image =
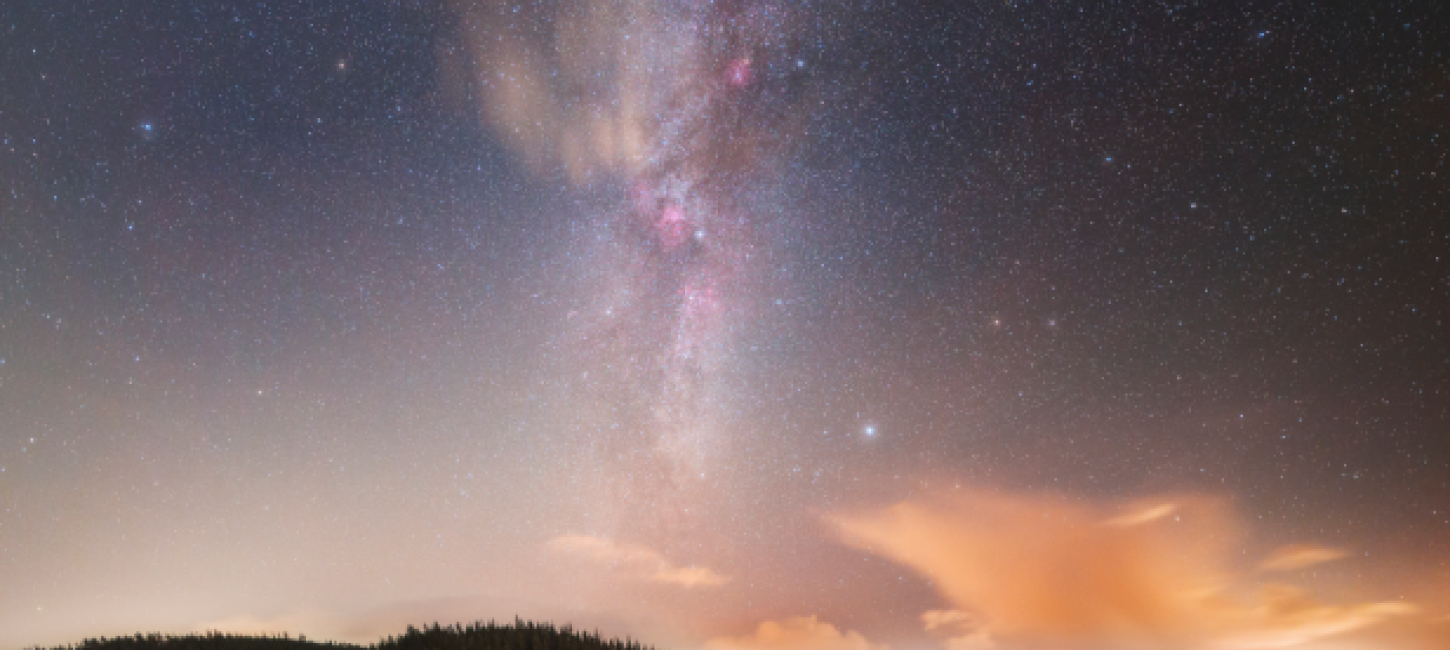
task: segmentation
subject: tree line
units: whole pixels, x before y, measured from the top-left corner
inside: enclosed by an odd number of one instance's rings
[[[305,636],[275,635],[239,635],[216,632],[180,636],[155,633],[107,638],[88,638],[79,643],[46,649],[37,647],[30,650],[657,650],[632,639],[603,638],[598,632],[577,631],[568,625],[557,627],[550,623],[527,622],[516,618],[512,624],[499,625],[493,621],[441,626],[437,622],[420,628],[410,625],[402,635],[387,637],[374,644],[366,646],[328,641],[322,642],[308,640]]]

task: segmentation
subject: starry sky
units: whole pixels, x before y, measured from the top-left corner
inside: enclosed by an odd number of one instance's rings
[[[567,623],[678,650],[1423,649],[1450,647],[1450,200],[1447,14],[1433,3],[766,0],[20,1],[0,9],[0,648],[17,648],[144,631],[281,633],[368,643],[416,623],[522,618]]]

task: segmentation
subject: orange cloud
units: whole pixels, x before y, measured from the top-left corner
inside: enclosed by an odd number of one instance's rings
[[[621,570],[638,578],[688,588],[715,586],[726,584],[730,579],[708,568],[691,566],[685,567],[675,565],[653,550],[637,545],[621,544],[605,538],[582,535],[563,535],[553,539],[547,544],[551,550],[586,559],[602,565]]]
[[[1110,519],[1106,523],[1117,526],[1136,526],[1152,522],[1172,514],[1178,509],[1177,504],[1165,503],[1150,506],[1133,512]]]
[[[1317,546],[1296,544],[1281,547],[1276,550],[1260,564],[1260,568],[1267,570],[1285,571],[1298,569],[1313,565],[1340,559],[1349,555],[1345,550]]]
[[[946,650],[990,650],[999,647],[987,630],[978,630],[965,635],[948,638],[945,643]]]
[[[947,650],[988,650],[997,646],[990,633],[980,627],[974,616],[959,610],[929,610],[921,616],[926,631],[953,631],[957,634],[946,639],[945,644]]]
[[[1343,607],[1326,606],[1318,603],[1304,590],[1286,585],[1269,585],[1264,590],[1261,604],[1253,613],[1260,624],[1257,628],[1231,635],[1221,641],[1219,646],[1225,648],[1286,648],[1302,646],[1317,639],[1336,635],[1366,627],[1391,618],[1418,613],[1419,607],[1406,603],[1374,603]]]
[[[1411,605],[1388,603],[1334,607],[1316,604],[1305,593],[1276,587],[1246,604],[1233,598],[1248,588],[1231,562],[1240,536],[1237,520],[1223,503],[1210,499],[1179,499],[1141,508],[1127,515],[1110,516],[1103,507],[1051,498],[976,493],[967,496],[903,502],[882,510],[830,518],[844,542],[901,562],[929,578],[962,617],[938,610],[922,618],[929,629],[961,623],[971,635],[948,640],[950,647],[1045,648],[1231,648],[1290,647],[1412,613]]]
[[[958,610],[930,610],[921,615],[926,631],[931,631],[946,628],[952,628],[967,624],[971,621],[971,616]]]
[[[885,650],[886,646],[871,643],[857,632],[848,630],[843,633],[831,624],[819,621],[815,616],[805,617],[791,617],[779,622],[769,621],[761,623],[753,633],[739,637],[723,637],[710,640],[704,646],[704,650]]]

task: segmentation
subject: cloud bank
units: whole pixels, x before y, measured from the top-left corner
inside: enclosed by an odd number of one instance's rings
[[[907,565],[929,579],[956,610],[930,612],[922,618],[927,630],[952,635],[946,644],[953,648],[1156,648],[1207,649],[1296,647],[1416,612],[1416,607],[1405,603],[1375,603],[1334,606],[1318,603],[1307,591],[1281,584],[1255,589],[1231,561],[1241,538],[1237,520],[1223,503],[1210,499],[1183,498],[1141,505],[1124,514],[1081,502],[1050,498],[978,493],[903,502],[885,509],[829,518],[843,541]],[[1332,549],[1288,546],[1265,563],[1274,566],[1304,566],[1336,557]]]

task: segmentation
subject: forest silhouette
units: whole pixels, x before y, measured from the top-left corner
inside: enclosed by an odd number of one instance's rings
[[[399,636],[389,636],[367,646],[329,641],[312,641],[301,635],[239,635],[216,632],[179,636],[154,633],[109,638],[103,637],[86,639],[77,644],[57,646],[48,650],[417,650],[656,650],[631,639],[605,639],[597,632],[577,632],[570,626],[556,627],[550,623],[534,623],[516,619],[512,625],[500,625],[492,621],[440,626],[437,622],[419,628],[411,625]],[[32,650],[47,650],[38,646]]]

